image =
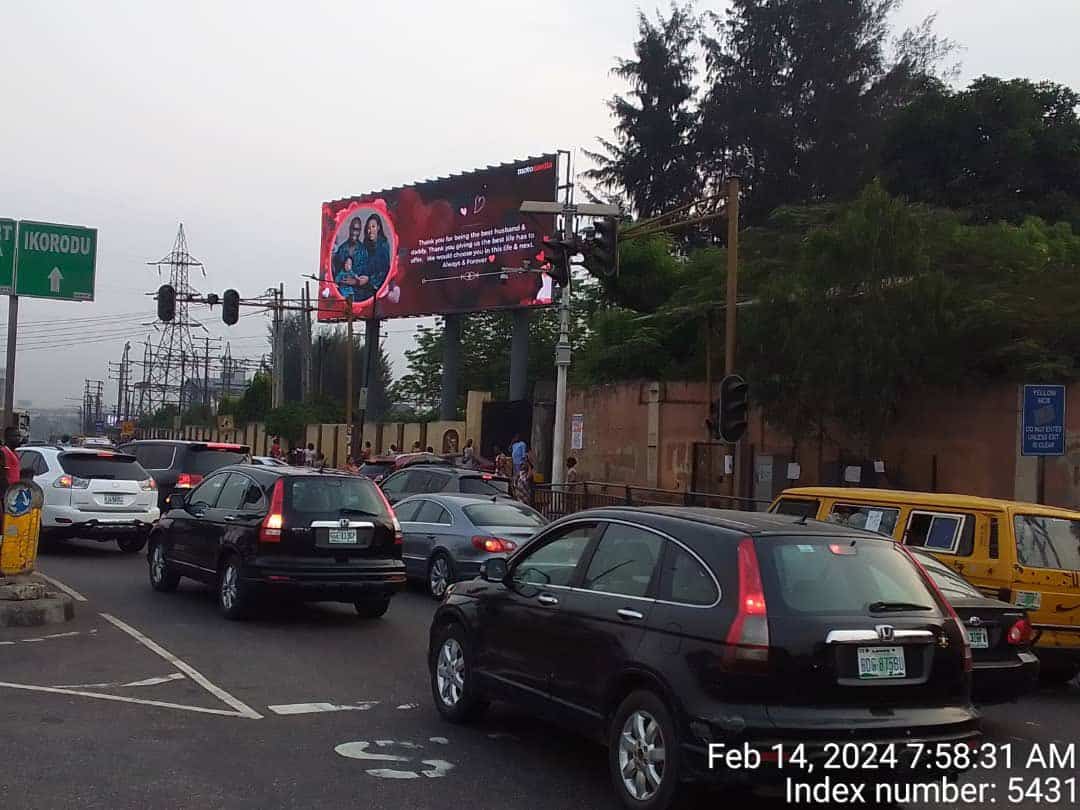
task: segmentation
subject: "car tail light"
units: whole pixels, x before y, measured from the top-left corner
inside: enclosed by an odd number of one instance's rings
[[[140,489],[150,491],[158,489],[155,480],[152,478],[148,478],[140,482]]]
[[[729,664],[749,664],[753,666],[765,664],[768,660],[769,638],[767,608],[754,541],[750,538],[744,538],[739,541],[737,557],[739,584],[739,598],[737,612],[726,638],[725,660]]]
[[[84,489],[89,488],[90,480],[65,474],[58,477],[53,484],[53,488],[76,489]]]
[[[284,525],[283,502],[284,488],[284,479],[278,479],[272,491],[269,510],[261,525],[259,533],[259,543],[280,543]]]
[[[400,523],[397,518],[394,510],[380,487],[376,486],[375,488],[388,512],[392,522],[394,530],[394,545],[403,545],[403,533]]]
[[[236,451],[238,452],[244,450],[246,446],[232,443],[210,442],[205,444],[206,449],[217,450]]]
[[[1021,618],[1013,624],[1008,631],[1006,637],[1009,644],[1026,646],[1031,644],[1034,636],[1034,630],[1031,624],[1027,618]]]
[[[963,641],[963,670],[970,673],[973,669],[973,656],[970,641],[964,624],[951,604],[941,591],[937,584],[918,559],[903,544],[896,547],[904,552],[917,568],[925,583],[931,590],[939,605],[943,608],[959,630]]]
[[[517,546],[514,542],[500,538],[488,536],[473,536],[470,541],[475,549],[492,553],[505,553],[513,551]]]
[[[178,478],[176,486],[178,488],[192,488],[201,482],[203,478],[202,475],[191,473],[181,473]]]

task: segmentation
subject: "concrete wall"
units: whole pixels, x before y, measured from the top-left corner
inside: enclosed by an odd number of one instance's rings
[[[1038,484],[1038,460],[1019,456],[1020,387],[1009,383],[978,389],[926,391],[913,395],[899,407],[900,417],[881,444],[885,475],[874,476],[872,460],[863,457],[858,443],[845,436],[842,426],[831,426],[824,437],[808,434],[795,441],[765,422],[760,412],[754,412],[741,446],[740,492],[746,495],[757,492],[767,498],[787,485],[785,474],[788,460],[801,464],[800,484],[840,483],[844,465],[864,465],[864,484],[942,491],[1035,501]],[[681,490],[691,487],[694,443],[709,443],[704,422],[709,407],[703,382],[637,382],[570,390],[566,447],[571,448],[571,415],[584,414],[584,448],[567,452],[577,457],[585,479]],[[1066,408],[1066,456],[1045,460],[1045,502],[1080,509],[1080,408]],[[723,474],[698,486],[716,492],[730,492],[734,482]],[[1079,384],[1068,387],[1066,399],[1080,397]],[[722,473],[722,456],[732,450],[722,447],[715,449]],[[770,470],[754,463],[771,460]]]

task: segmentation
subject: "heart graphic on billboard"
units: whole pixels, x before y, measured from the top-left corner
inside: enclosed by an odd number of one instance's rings
[[[468,214],[468,210],[467,207],[462,207],[458,210],[462,216],[466,216]]]
[[[485,207],[486,203],[486,197],[483,195],[476,195],[474,202],[473,213],[479,213]]]
[[[496,255],[491,253],[488,257],[488,262],[493,264],[496,260]]]

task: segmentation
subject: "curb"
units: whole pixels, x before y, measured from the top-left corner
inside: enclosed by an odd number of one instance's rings
[[[38,598],[10,598],[0,599],[0,628],[9,627],[33,627],[67,622],[74,618],[74,600],[68,595],[51,590],[44,590],[48,586],[34,577],[28,581],[24,579],[17,583],[6,579],[5,584],[10,588],[22,588],[39,590],[43,595]]]

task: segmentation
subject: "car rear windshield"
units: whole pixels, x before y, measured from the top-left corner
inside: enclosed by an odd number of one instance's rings
[[[239,451],[192,447],[183,464],[183,472],[194,473],[204,476],[221,468],[228,465],[245,463],[250,459],[247,454]]]
[[[977,589],[961,577],[958,573],[935,558],[924,554],[916,554],[915,556],[918,561],[926,570],[947,599],[981,597],[982,595]]]
[[[360,473],[368,477],[380,475],[384,475],[393,470],[394,465],[391,461],[386,463],[370,464],[365,464],[361,466]]]
[[[1018,560],[1020,564],[1031,567],[1071,571],[1080,570],[1080,521],[1058,518],[1030,515],[1015,515],[1014,520]]]
[[[139,445],[134,448],[134,453],[138,461],[145,469],[156,470],[166,470],[171,468],[175,452],[175,447],[170,445]]]
[[[460,479],[460,492],[464,494],[509,496],[508,481],[504,479],[488,478],[481,476],[465,476]]]
[[[344,512],[382,516],[386,515],[387,510],[374,484],[365,479],[356,477],[313,476],[309,477],[286,479],[291,481],[291,511],[304,514],[336,514]]]
[[[474,525],[480,527],[519,527],[530,528],[542,526],[545,522],[544,518],[538,513],[526,506],[512,503],[495,503],[491,504],[479,504],[464,507],[463,511]]]
[[[872,603],[907,603],[934,609],[937,603],[912,562],[901,549],[890,541],[869,538],[771,537],[756,541],[756,549],[766,587],[766,602],[769,615],[826,615],[831,614],[866,615]]]
[[[132,480],[145,480],[150,476],[132,455],[104,453],[64,453],[59,456],[60,465],[66,474],[85,479]]]

